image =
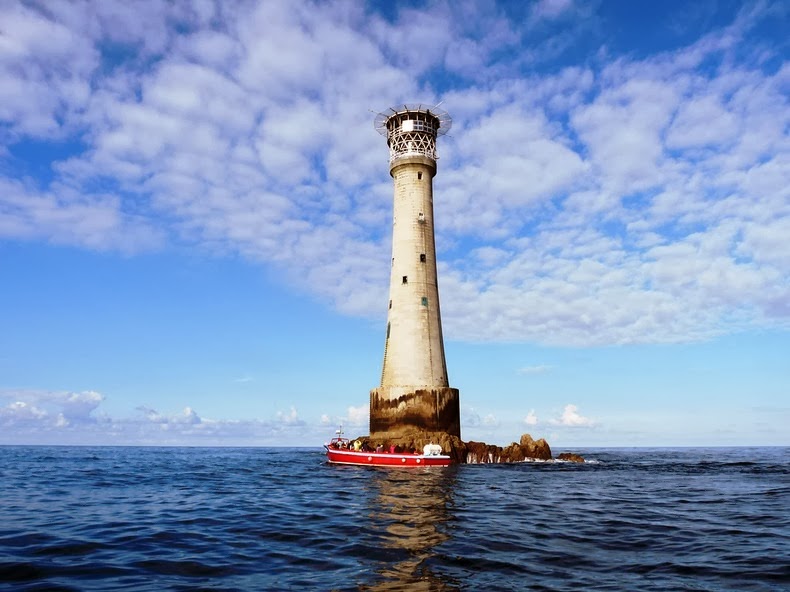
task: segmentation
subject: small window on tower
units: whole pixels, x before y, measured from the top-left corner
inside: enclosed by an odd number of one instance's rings
[[[402,284],[407,284],[408,282],[408,277],[406,276],[402,276]]]
[[[389,300],[389,309],[393,308],[392,307],[392,300]]]
[[[422,172],[418,172],[417,175],[418,180],[421,180],[422,178]]]
[[[422,297],[421,302],[422,306],[428,306],[428,298],[426,297]]]
[[[420,255],[420,261],[421,263],[425,263],[426,261],[426,254],[422,253]]]

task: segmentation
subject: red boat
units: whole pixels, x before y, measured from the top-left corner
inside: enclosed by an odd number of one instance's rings
[[[324,445],[328,462],[334,464],[377,466],[398,467],[443,466],[448,466],[451,462],[451,457],[442,454],[441,446],[433,444],[426,445],[421,453],[416,452],[412,453],[380,450],[372,451],[355,448],[354,444],[342,435],[342,430],[338,430],[336,437],[332,438],[330,442]]]

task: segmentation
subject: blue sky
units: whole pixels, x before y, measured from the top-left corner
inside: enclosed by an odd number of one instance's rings
[[[373,128],[373,112],[404,102],[441,103],[454,119],[451,132],[441,138],[434,190],[440,289],[450,384],[461,391],[462,437],[506,445],[525,432],[548,439],[556,450],[592,445],[790,445],[790,67],[787,62],[790,10],[785,2],[369,2],[5,2],[0,9],[0,443],[238,445],[318,445],[342,422],[354,436],[366,431],[368,394],[380,378],[388,286],[392,192],[386,144]]]

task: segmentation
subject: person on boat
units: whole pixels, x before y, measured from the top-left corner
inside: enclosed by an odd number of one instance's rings
[[[355,440],[353,444],[354,451],[360,451],[361,447],[361,444],[359,440]]]
[[[384,448],[382,444],[379,444],[376,448],[376,452],[379,453],[383,452],[384,450]]]
[[[391,454],[395,454],[396,452],[396,446],[394,445],[390,445],[389,450],[389,451]]]

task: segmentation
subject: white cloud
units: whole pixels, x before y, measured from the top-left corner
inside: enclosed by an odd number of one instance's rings
[[[306,423],[299,418],[296,408],[292,406],[288,412],[277,412],[277,420],[282,423],[286,425],[296,426],[297,425],[303,425]]]
[[[442,270],[443,308],[451,336],[464,339],[529,340],[547,343],[584,345],[614,343],[694,341],[743,327],[743,323],[787,326],[786,314],[776,305],[788,291],[786,248],[771,240],[772,248],[751,250],[753,228],[767,236],[779,236],[788,216],[787,163],[779,166],[775,159],[786,159],[788,144],[776,139],[775,129],[765,130],[766,150],[780,154],[763,164],[756,155],[751,140],[745,145],[736,138],[715,152],[700,152],[697,143],[681,150],[679,139],[671,146],[662,145],[673,116],[700,87],[699,114],[710,101],[711,87],[730,88],[738,80],[755,88],[751,96],[739,95],[741,106],[728,112],[745,114],[741,119],[757,118],[761,112],[774,119],[787,120],[786,109],[777,110],[787,99],[779,97],[782,73],[766,78],[753,72],[733,71],[711,81],[694,71],[692,77],[680,75],[683,53],[671,60],[629,64],[621,61],[605,70],[597,84],[604,86],[595,100],[571,110],[572,122],[591,151],[591,168],[585,182],[593,188],[569,193],[560,212],[537,225],[527,238],[501,240],[489,234],[486,246],[475,251],[496,253],[500,261],[491,271],[484,258],[479,266],[459,258]],[[468,232],[461,224],[476,224],[478,234],[501,215],[488,204],[488,211],[460,215],[455,231]],[[718,250],[693,248],[675,257],[676,249],[691,241],[718,244]],[[747,171],[760,173],[750,176],[759,192],[743,183]],[[727,124],[727,135],[744,128]],[[752,82],[760,77],[765,81],[759,88]],[[758,257],[773,258],[766,266]],[[520,223],[511,214],[507,224]]]
[[[455,23],[447,6],[437,5],[436,9],[431,11],[408,9],[399,9],[398,22],[391,24],[380,21],[374,23],[373,32],[378,43],[391,63],[417,75],[443,61],[448,46],[452,40]]]
[[[99,65],[99,53],[91,41],[65,23],[48,18],[21,3],[4,3],[0,8],[0,20],[3,24],[3,35],[0,41],[0,77],[4,81],[0,88],[0,122],[5,122],[10,126],[9,131],[34,137],[59,137],[77,112],[85,106],[90,96],[89,74]]]
[[[590,152],[591,162],[595,167],[601,188],[608,193],[626,194],[654,187],[665,180],[663,165],[663,151],[661,134],[680,99],[679,92],[671,81],[660,78],[651,79],[643,76],[605,87],[591,104],[578,107],[572,114],[572,123]],[[603,76],[622,76],[620,72],[616,73],[604,71]]]
[[[483,419],[483,425],[487,427],[499,427],[500,423],[496,416],[492,414],[487,414]]]
[[[569,404],[564,407],[562,415],[557,419],[550,420],[550,423],[557,426],[574,427],[592,427],[596,425],[594,421],[579,414],[577,405]]]
[[[369,420],[369,405],[361,405],[359,406],[349,406],[347,410],[346,421],[348,425],[356,427],[367,427]]]
[[[161,247],[163,235],[160,231],[152,227],[142,218],[122,212],[120,200],[115,196],[79,193],[67,186],[54,186],[42,192],[17,181],[0,178],[0,236],[18,239],[44,239],[58,244],[73,245],[102,251],[112,249],[124,252],[138,252]]]
[[[540,0],[532,7],[533,15],[538,18],[542,18],[553,19],[572,8],[574,4],[574,0]]]
[[[278,412],[272,420],[258,419],[214,419],[203,417],[189,405],[179,412],[166,413],[144,405],[135,408],[136,413],[127,417],[111,417],[99,409],[106,398],[103,394],[93,391],[74,392],[60,391],[0,390],[0,443],[131,445],[291,445],[297,442],[316,445],[326,435],[320,422],[313,425],[300,418],[294,406],[287,412]]]
[[[101,419],[93,413],[104,399],[103,395],[94,391],[73,392],[65,391],[8,390],[0,390],[0,404],[6,401],[5,406],[0,406],[0,423],[7,435],[12,435],[18,430],[51,433],[66,428],[83,430],[94,425]]]
[[[529,426],[534,426],[538,424],[538,419],[533,408],[528,413],[524,418],[523,423]]]
[[[7,420],[38,420],[47,416],[46,412],[32,405],[22,401],[16,401],[9,404],[4,408],[0,409],[0,418],[4,418]]]
[[[71,392],[67,391],[11,390],[0,390],[0,401],[13,401],[6,407],[9,416],[23,417],[48,421],[55,420],[60,416],[68,420],[79,422],[90,422],[95,420],[93,413],[104,399],[103,395],[94,391]]]
[[[369,425],[369,405],[365,404],[357,406],[349,406],[346,411],[345,415],[341,417],[328,414],[322,414],[319,421],[320,426],[337,428],[341,425],[344,429],[348,427],[358,429],[362,428],[367,429]]]
[[[61,401],[63,415],[68,419],[86,419],[93,413],[105,398],[103,395],[95,391],[85,391],[77,393],[63,393]]]
[[[146,406],[139,406],[135,409],[142,413],[146,420],[155,423],[166,423],[169,419],[161,415],[155,410]]]
[[[568,345],[693,341],[746,328],[789,327],[790,259],[787,243],[790,176],[788,66],[762,67],[777,55],[743,57],[743,37],[773,9],[760,3],[743,10],[732,25],[714,31],[690,46],[643,58],[599,55],[586,66],[524,76],[524,64],[558,55],[572,42],[574,27],[592,26],[572,1],[546,0],[532,5],[526,25],[483,3],[398,10],[392,22],[356,4],[281,2],[243,3],[226,12],[213,5],[149,2],[140,10],[109,0],[97,4],[51,5],[46,11],[15,3],[0,8],[0,20],[10,24],[0,47],[0,129],[6,144],[52,138],[80,140],[71,156],[51,162],[52,181],[0,171],[0,237],[135,253],[176,241],[221,254],[238,254],[280,270],[293,287],[318,296],[342,313],[378,317],[386,304],[391,197],[384,141],[373,132],[368,109],[383,109],[400,101],[443,99],[454,118],[453,134],[441,138],[435,201],[445,333],[449,339],[523,341]],[[522,44],[538,34],[536,21],[568,23],[567,32],[546,32],[537,54]],[[441,98],[429,72],[446,67],[463,80]],[[103,47],[123,46],[123,55],[102,54]]]
[[[201,424],[203,421],[199,415],[190,407],[185,407],[182,412],[171,415],[164,415],[153,409],[145,406],[139,406],[136,410],[142,413],[146,420],[155,424],[166,425],[194,425]]]
[[[192,425],[202,423],[202,419],[198,415],[191,407],[185,407],[182,414],[174,418],[174,422],[181,423],[190,424]]]
[[[728,145],[735,137],[738,132],[737,118],[725,109],[719,97],[708,95],[703,95],[681,105],[668,130],[666,142],[668,148],[678,148],[682,149],[696,147]]]
[[[463,427],[477,428],[481,426],[483,422],[478,412],[474,408],[467,406],[462,405],[461,410],[461,423]]]

